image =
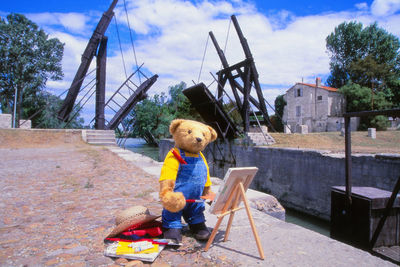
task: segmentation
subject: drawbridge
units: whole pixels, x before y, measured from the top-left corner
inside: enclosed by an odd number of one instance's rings
[[[136,70],[128,77],[126,73],[125,63],[123,58],[122,49],[121,50],[125,73],[127,77],[120,87],[116,90],[106,103],[105,98],[107,44],[108,38],[105,33],[113,17],[117,28],[118,40],[120,40],[117,22],[113,11],[118,1],[114,0],[106,12],[102,16],[87,45],[82,56],[80,65],[59,111],[57,117],[68,124],[77,114],[90,97],[96,94],[95,109],[95,115],[90,123],[94,122],[94,128],[98,130],[115,130],[138,102],[146,98],[146,93],[157,80],[158,74],[148,78],[141,69],[143,65],[138,66],[131,33],[132,46],[136,63]],[[79,93],[83,92],[87,85],[83,86],[83,82],[87,75],[89,67],[94,57],[96,57],[96,76],[95,81],[88,82],[93,85],[76,105],[75,103]],[[110,120],[105,119],[105,108],[109,114],[113,114]],[[140,84],[136,84],[132,79],[136,74]],[[126,14],[128,25],[129,26],[128,14]],[[141,77],[145,79],[142,83]],[[126,5],[124,10],[127,12]],[[122,125],[123,129],[126,126]],[[83,103],[81,107],[77,109]]]
[[[217,132],[219,137],[231,139],[238,133],[240,132],[221,104],[212,94],[208,89],[204,83],[200,83],[196,85],[186,89],[183,92],[185,96],[189,99],[194,107],[206,123],[214,128]]]
[[[208,33],[214,45],[222,65],[222,69],[216,73],[217,79],[212,75],[217,84],[217,92],[215,97],[203,83],[199,83],[183,91],[183,92],[207,124],[214,126],[221,138],[226,138],[231,139],[241,134],[249,132],[250,124],[255,122],[260,129],[262,124],[264,124],[274,131],[275,130],[270,120],[267,110],[266,103],[269,105],[263,96],[262,90],[258,78],[259,76],[255,65],[254,60],[246,39],[243,34],[236,17],[232,14],[231,18],[239,38],[245,56],[244,60],[233,65],[229,65],[223,50],[220,47],[212,31]],[[225,89],[228,83],[234,98],[233,101]],[[233,110],[241,117],[241,121],[234,120],[232,114]],[[265,139],[271,139],[266,132],[261,131]],[[230,99],[229,103],[224,103],[223,100],[226,96]],[[256,98],[251,95],[253,87],[257,96]]]

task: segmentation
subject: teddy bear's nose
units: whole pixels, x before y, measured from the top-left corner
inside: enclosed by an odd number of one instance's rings
[[[196,138],[197,142],[201,142],[202,140],[202,139],[198,137]]]

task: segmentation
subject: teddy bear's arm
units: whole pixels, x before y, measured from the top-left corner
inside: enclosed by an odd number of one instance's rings
[[[202,195],[203,196],[204,196],[208,195],[211,190],[211,187],[209,186],[208,186],[204,187],[204,189]]]
[[[171,212],[177,212],[181,210],[185,207],[186,204],[186,200],[182,192],[174,192],[175,180],[173,180],[167,179],[169,180],[164,180],[160,181],[160,194],[159,192],[160,199],[164,208]]]
[[[160,185],[160,189],[159,194],[160,199],[164,208],[171,212],[176,212],[182,210],[186,204],[186,200],[181,192],[174,192],[175,182],[179,166],[179,162],[170,150],[165,158],[160,177],[159,181]]]

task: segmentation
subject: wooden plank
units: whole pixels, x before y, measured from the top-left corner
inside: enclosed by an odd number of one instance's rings
[[[392,192],[373,187],[352,187],[352,197],[357,197],[366,199],[371,201],[372,206],[370,207],[373,209],[381,209],[385,208],[387,204]],[[344,186],[333,186],[332,189],[339,192],[343,192],[346,190]],[[400,207],[400,195],[397,195],[396,199],[394,203],[393,207],[396,208]]]
[[[374,248],[373,251],[374,253],[383,258],[391,261],[397,264],[400,264],[400,246],[394,246],[390,247],[382,247]]]
[[[188,98],[194,107],[206,123],[213,127],[217,131],[219,138],[233,138],[240,133],[234,123],[225,111],[220,101],[218,101],[203,83],[200,83],[183,90],[183,94]]]

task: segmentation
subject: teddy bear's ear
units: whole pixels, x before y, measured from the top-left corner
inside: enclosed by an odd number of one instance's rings
[[[178,127],[184,120],[182,119],[176,119],[172,121],[170,125],[169,130],[171,134],[172,135],[173,135]]]
[[[211,134],[211,140],[209,141],[214,141],[216,140],[218,136],[217,133],[212,127],[208,126],[207,126]]]

